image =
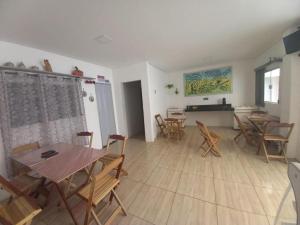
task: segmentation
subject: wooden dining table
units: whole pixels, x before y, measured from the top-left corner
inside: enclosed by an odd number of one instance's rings
[[[93,170],[94,166],[97,161],[108,153],[105,149],[95,149],[82,146],[78,145],[63,143],[58,143],[56,144],[42,147],[42,148],[25,153],[22,153],[12,156],[12,159],[28,167],[37,173],[41,176],[46,178],[52,182],[55,186],[65,206],[73,220],[76,225],[78,224],[72,211],[69,205],[67,200],[73,195],[84,185],[88,182]],[[89,174],[85,183],[77,187],[71,194],[67,195],[59,184],[79,171],[90,166]],[[41,154],[49,150],[53,150],[59,153],[47,159],[42,158]]]
[[[274,116],[269,114],[252,114],[247,117],[247,118],[259,133],[263,133],[263,127],[266,123],[271,122],[280,122],[280,118],[278,116]]]

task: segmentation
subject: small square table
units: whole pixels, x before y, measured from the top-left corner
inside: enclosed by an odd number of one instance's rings
[[[253,125],[259,133],[263,133],[263,127],[262,127],[265,123],[272,122],[280,122],[280,118],[279,117],[267,114],[252,114],[247,117],[248,119]]]
[[[109,153],[105,150],[99,150],[82,146],[70,144],[62,143],[51,145],[43,147],[37,150],[34,150],[30,152],[22,153],[12,156],[12,159],[30,168],[37,173],[53,182],[57,189],[65,205],[73,220],[76,225],[78,224],[67,201],[70,196],[66,196],[63,190],[59,187],[59,183],[63,181],[67,178],[73,175],[77,172],[91,165],[88,178],[86,182],[88,182],[90,176],[91,176],[93,168],[97,160]],[[54,150],[59,153],[47,159],[41,158],[41,154],[50,150]],[[81,186],[76,189],[82,188]]]

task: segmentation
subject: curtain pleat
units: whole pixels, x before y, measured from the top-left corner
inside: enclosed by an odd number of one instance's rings
[[[62,142],[69,143],[73,143],[76,133],[86,130],[86,122],[84,112],[80,80],[75,78],[66,78],[53,76],[49,76],[42,74],[31,74],[20,72],[16,72],[0,71],[0,123],[6,161],[8,176],[12,175],[11,171],[10,158],[11,149],[21,145],[38,141],[41,146]]]
[[[261,68],[254,71],[256,72],[255,89],[255,101],[257,106],[265,107],[264,96],[264,78],[265,68]]]

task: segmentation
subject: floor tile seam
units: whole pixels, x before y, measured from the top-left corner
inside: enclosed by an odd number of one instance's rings
[[[215,179],[214,178],[213,176],[204,175],[201,173],[197,172],[193,172],[182,170],[182,173],[185,174],[191,175],[198,176],[205,178]]]
[[[267,214],[267,213],[264,205],[261,199],[260,200],[260,196],[259,196],[254,184],[249,175],[246,170],[246,173],[250,181],[256,195],[258,199],[263,210],[266,216]]]
[[[196,200],[197,200],[208,203],[216,205],[217,204],[215,200],[215,202],[213,202],[206,200],[198,198],[194,196],[189,195],[184,193],[178,192],[176,192],[174,193],[180,195],[195,199]],[[216,201],[216,198],[215,199]]]
[[[216,207],[216,211],[217,225],[219,224],[218,209],[217,205],[217,201],[216,188],[214,174],[214,170],[213,172],[213,179],[214,191],[215,199]]]
[[[147,223],[150,223],[152,225],[156,225],[154,223],[144,218],[133,213],[129,213],[130,215],[139,219]]]
[[[268,216],[267,214],[263,214],[255,212],[247,211],[248,210],[238,209],[227,205],[219,204],[221,203],[216,203],[216,206],[219,206],[225,208],[234,210],[240,212],[250,214],[261,216],[263,216],[267,217]]]
[[[252,185],[251,180],[247,172],[246,175],[247,175],[250,182],[250,184],[246,184],[242,183],[244,185],[248,185],[250,188],[250,186],[254,189],[256,196],[258,199],[262,207],[265,214],[266,216],[266,212],[258,195],[253,184]],[[218,180],[218,179],[217,177],[216,179],[214,175],[214,180],[215,192],[216,203],[218,204],[217,201],[217,193],[216,188],[215,179]],[[236,182],[231,182],[231,184],[232,183],[241,184]],[[229,182],[231,181],[226,180],[228,181],[225,182]],[[215,175],[215,173],[213,170],[214,174]]]
[[[139,219],[147,223],[150,223],[152,225],[156,225],[154,223],[143,218],[139,216],[135,215],[131,213],[129,213],[130,215]]]
[[[227,179],[223,178],[214,177],[214,180],[217,180],[225,182],[232,183],[236,184],[243,185],[251,187],[253,187],[252,183],[248,183],[238,182],[230,180],[225,180]]]
[[[174,193],[174,194],[171,205],[169,212],[169,213],[168,217],[166,221],[166,225],[168,225],[169,221],[173,208],[176,195],[176,193]]]

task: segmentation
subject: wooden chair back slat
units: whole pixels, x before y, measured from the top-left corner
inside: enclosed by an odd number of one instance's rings
[[[123,141],[127,139],[125,136],[120,135],[116,134],[113,134],[109,136],[110,139],[115,140]]]
[[[240,129],[241,129],[243,133],[246,131],[244,124],[242,123],[239,117],[236,113],[234,113],[234,117],[236,120]]]
[[[112,171],[119,168],[119,167],[123,165],[122,164],[124,160],[124,156],[123,155],[119,157],[120,158],[115,159],[107,165],[105,166],[103,170],[99,172],[99,174],[93,176],[92,179],[96,180],[95,181],[99,180],[108,174]],[[117,175],[116,178],[119,178]]]
[[[204,138],[208,138],[208,139],[210,138],[210,134],[208,130],[207,126],[199,121],[196,121],[196,123],[201,133]]]
[[[17,147],[12,149],[11,154],[11,155],[15,155],[32,151],[38,150],[40,147],[40,146],[39,142],[33,142],[35,143],[31,143],[23,145]],[[16,176],[30,171],[30,169],[19,163],[13,160],[11,161],[12,165],[12,171],[14,176]]]
[[[263,136],[267,135],[265,134],[269,134],[275,129],[281,129],[279,128],[287,129],[287,131],[286,135],[281,134],[288,140],[294,127],[294,123],[284,123],[272,121],[265,123],[265,124],[263,128]]]
[[[11,154],[15,155],[16,154],[28,152],[34,150],[36,150],[40,148],[40,146],[38,142],[33,142],[35,143],[31,143],[20,146],[17,147],[12,149]]]
[[[106,148],[109,152],[110,148],[110,146],[111,144],[119,141],[122,142],[121,146],[122,146],[120,151],[120,155],[123,155],[125,153],[125,149],[127,141],[128,138],[125,136],[120,135],[116,134],[112,134],[110,135],[109,135]]]
[[[21,196],[23,193],[20,191],[14,186],[9,182],[2,176],[0,174],[0,186],[3,187],[4,191],[5,190],[14,196]]]
[[[160,114],[156,114],[155,117],[156,120],[159,127],[166,125],[164,123],[164,121],[161,115]]]
[[[93,132],[86,131],[82,131],[82,132],[77,133],[77,137],[87,137],[88,139],[88,145],[90,149],[92,147],[93,137]]]
[[[160,114],[156,114],[155,117],[155,119],[159,128],[160,128],[160,132],[162,135],[166,135],[166,131],[165,128],[166,130],[166,125],[161,115]]]

